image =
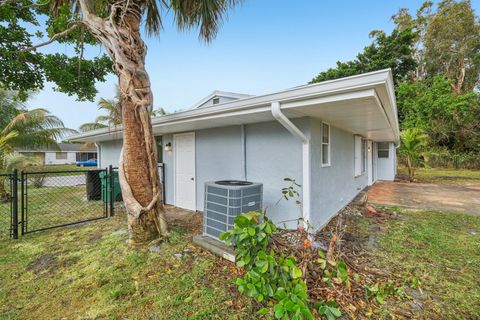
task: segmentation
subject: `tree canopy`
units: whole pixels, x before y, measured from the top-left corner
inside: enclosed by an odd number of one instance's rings
[[[374,38],[372,44],[366,47],[354,60],[346,62],[337,62],[337,66],[317,75],[311,83],[343,77],[386,68],[391,68],[393,72],[396,88],[400,126],[402,130],[417,128],[430,137],[429,141],[430,147],[441,147],[456,152],[480,152],[480,37],[480,23],[469,1],[441,0],[436,9],[432,2],[427,1],[413,14],[403,7],[392,18],[396,27],[389,36],[380,31],[373,31]]]
[[[54,90],[75,96],[80,100],[93,100],[97,92],[94,84],[99,81],[105,81],[108,73],[112,71],[112,64],[110,58],[105,54],[100,54],[91,58],[86,58],[85,52],[86,48],[97,44],[96,40],[90,36],[84,27],[77,23],[78,17],[65,6],[57,7],[58,15],[49,15],[50,1],[39,1],[23,0],[11,1],[5,0],[0,5],[0,73],[2,77],[0,87],[5,89],[18,91],[20,99],[25,100],[29,91],[43,89],[47,81],[54,84]],[[39,48],[35,48],[33,43],[42,41],[46,37],[51,39],[72,46],[73,54],[41,52]]]
[[[336,68],[329,69],[320,73],[309,82],[314,83],[378,70],[382,69],[391,68],[395,79],[395,83],[399,83],[408,79],[416,66],[416,62],[412,55],[416,34],[408,29],[400,31],[396,28],[389,36],[385,32],[376,30],[371,32],[370,36],[374,39],[372,44],[364,48],[363,52],[359,53],[354,61],[342,62],[338,61]]]

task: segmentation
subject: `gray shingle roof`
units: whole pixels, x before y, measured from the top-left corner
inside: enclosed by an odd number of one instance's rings
[[[46,147],[40,147],[36,149],[26,148],[15,148],[14,150],[18,152],[50,152],[48,151],[55,152],[61,151],[66,152],[97,152],[96,147],[85,147],[83,143],[58,143],[60,150],[54,149],[56,148]]]

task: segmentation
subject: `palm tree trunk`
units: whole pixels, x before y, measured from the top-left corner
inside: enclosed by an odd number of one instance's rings
[[[133,244],[139,244],[151,241],[159,237],[169,235],[163,205],[162,192],[157,165],[157,152],[151,124],[150,116],[153,104],[153,98],[148,74],[145,67],[146,46],[141,38],[140,29],[140,19],[145,2],[132,0],[129,5],[121,8],[125,12],[120,23],[112,19],[106,20],[90,15],[85,1],[81,1],[85,24],[89,27],[92,33],[107,49],[114,64],[114,69],[119,78],[120,104],[122,110],[123,126],[123,145],[119,165],[119,175],[123,198],[128,214],[129,241]]]
[[[409,181],[413,181],[414,175],[412,162],[410,156],[407,156],[407,165],[408,171]]]

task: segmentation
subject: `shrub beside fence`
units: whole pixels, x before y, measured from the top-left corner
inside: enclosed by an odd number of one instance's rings
[[[480,169],[480,153],[472,152],[467,152],[461,153],[452,151],[445,149],[434,149],[428,153],[428,158],[427,162],[428,166],[433,167],[453,168],[458,169]]]
[[[18,238],[18,229],[15,227],[19,224],[17,220],[18,216],[13,214],[18,211],[18,204],[17,195],[18,197],[17,186],[18,186],[16,177],[17,171],[12,172],[14,173],[4,174],[0,174],[0,239],[9,238]]]

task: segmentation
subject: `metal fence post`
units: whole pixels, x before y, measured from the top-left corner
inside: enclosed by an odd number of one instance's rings
[[[25,174],[23,170],[21,172],[20,184],[21,182],[21,232],[22,236],[24,235],[26,230],[25,229],[25,205],[24,201],[25,195],[25,188],[24,186],[25,182],[25,178],[24,176]]]
[[[13,240],[14,239],[18,239],[18,171],[19,170],[15,169],[13,170],[13,174],[11,177],[12,189],[11,187],[12,197],[12,226],[11,224]]]
[[[115,202],[114,195],[114,175],[113,166],[111,165],[110,164],[108,170],[109,184],[110,200],[109,204],[110,208],[110,216],[114,216],[114,200]]]

